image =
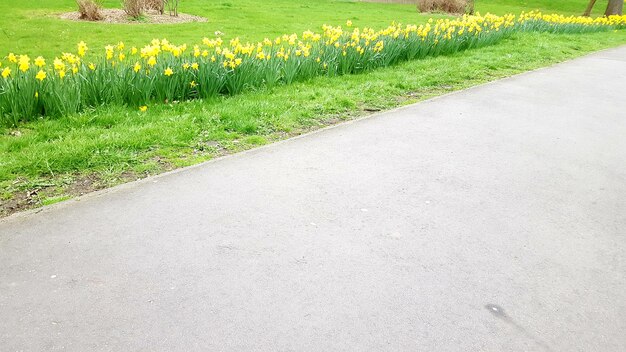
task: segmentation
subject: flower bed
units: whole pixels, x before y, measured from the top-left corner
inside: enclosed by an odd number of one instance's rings
[[[306,31],[300,36],[293,34],[257,43],[242,43],[237,37],[226,44],[221,38],[206,38],[198,45],[175,45],[165,40],[154,40],[143,48],[127,47],[122,43],[106,47],[103,55],[89,53],[86,43],[79,43],[76,53],[65,53],[52,60],[9,54],[0,64],[0,124],[13,125],[43,116],[51,117],[71,114],[106,104],[130,105],[144,112],[153,104],[236,94],[248,89],[286,84],[320,75],[338,75],[358,73],[395,64],[401,61],[452,53],[495,43],[514,32],[537,31],[560,33],[581,33],[622,29],[626,24],[626,16],[613,16],[606,18],[568,17],[530,12],[519,16],[507,15],[464,16],[457,19],[430,20],[424,25],[405,25],[395,24],[378,31],[368,28],[352,28],[350,21],[343,27],[323,26],[321,33]]]

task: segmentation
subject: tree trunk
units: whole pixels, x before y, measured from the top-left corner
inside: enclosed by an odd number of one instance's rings
[[[608,3],[605,13],[605,16],[616,15],[622,15],[624,2],[623,0],[609,0]]]
[[[583,16],[590,16],[590,15],[595,4],[597,0],[590,0],[590,1],[584,13],[583,12]]]

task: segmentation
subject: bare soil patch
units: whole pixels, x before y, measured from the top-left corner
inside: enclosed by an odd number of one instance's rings
[[[206,18],[189,14],[179,13],[178,16],[171,16],[167,13],[161,14],[156,11],[150,10],[145,12],[143,17],[138,20],[130,18],[122,9],[104,9],[99,12],[103,15],[103,20],[97,21],[92,21],[81,19],[79,12],[70,12],[59,15],[61,19],[86,22],[107,23],[136,24],[143,24],[147,23],[158,24],[171,24],[197,22],[207,22]]]

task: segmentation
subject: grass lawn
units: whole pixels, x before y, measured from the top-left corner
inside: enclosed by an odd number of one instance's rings
[[[75,44],[82,40],[88,43],[94,49],[122,41],[130,45],[140,45],[148,43],[151,39],[167,37],[171,41],[178,43],[198,42],[203,36],[211,36],[217,29],[225,34],[225,38],[240,37],[244,40],[257,41],[267,37],[272,38],[287,33],[300,33],[308,29],[317,29],[324,24],[339,25],[349,19],[359,26],[381,28],[394,21],[405,23],[420,23],[431,17],[443,17],[417,13],[414,5],[372,3],[347,0],[181,0],[180,11],[208,18],[209,22],[167,25],[133,24],[102,24],[65,21],[57,18],[59,14],[76,10],[75,0],[39,0],[35,1],[0,1],[0,51],[11,51],[32,56],[42,55],[46,57],[53,57],[61,52],[75,49]],[[537,9],[545,12],[580,15],[586,6],[587,0],[477,0],[477,10],[484,13],[489,12],[497,14],[515,13]],[[103,0],[104,8],[120,8],[121,0]],[[602,13],[602,4],[597,4],[596,13]]]
[[[44,120],[21,125],[17,128],[0,128],[0,216],[22,209],[57,202],[71,196],[182,166],[190,165],[222,155],[268,143],[343,120],[394,107],[554,63],[602,49],[626,43],[626,31],[578,35],[560,35],[531,33],[517,34],[496,45],[447,56],[414,61],[358,75],[338,77],[319,77],[309,81],[210,100],[151,106],[147,114],[134,109],[112,106],[58,119]],[[182,2],[181,11],[210,18],[209,22],[173,25],[70,23],[55,18],[58,13],[74,10],[73,0],[43,0],[34,5],[20,3],[16,5],[0,3],[0,51],[52,57],[60,51],[73,50],[76,42],[84,40],[93,48],[122,40],[129,44],[141,45],[156,37],[164,37],[177,42],[195,42],[219,29],[228,37],[239,36],[248,41],[320,27],[323,23],[340,24],[350,19],[360,26],[382,27],[395,20],[410,23],[424,22],[429,16],[417,14],[412,5],[357,3],[350,1],[243,0],[231,1],[186,0]],[[501,13],[537,9],[568,14],[578,14],[583,11],[587,0],[479,1],[478,11]],[[110,7],[118,6],[119,0],[104,1]]]

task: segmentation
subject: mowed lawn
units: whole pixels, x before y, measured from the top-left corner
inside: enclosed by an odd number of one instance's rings
[[[340,25],[351,19],[357,26],[380,28],[394,21],[405,23],[420,23],[431,17],[444,17],[417,13],[415,5],[376,3],[344,0],[182,0],[179,11],[208,18],[208,22],[170,25],[164,24],[110,24],[74,22],[59,19],[59,14],[76,10],[75,0],[40,0],[36,1],[0,1],[0,51],[12,52],[37,56],[53,57],[64,51],[75,50],[75,44],[84,40],[94,49],[102,49],[105,45],[122,41],[130,45],[142,45],[155,38],[166,38],[175,43],[194,43],[218,30],[225,34],[225,38],[240,37],[244,40],[257,41],[267,37],[272,38],[287,33],[301,33],[308,29],[317,29],[324,24]],[[584,9],[588,0],[477,0],[477,10],[483,13],[490,12],[496,14],[517,13],[536,9],[544,12],[580,15]],[[104,8],[120,8],[121,0],[103,0]],[[600,2],[595,11],[600,14],[603,9]]]
[[[16,128],[0,127],[0,216],[24,209],[52,203],[86,192],[207,160],[222,155],[264,144],[344,120],[418,101],[423,99],[565,60],[598,50],[626,44],[626,30],[581,35],[565,35],[530,33],[517,34],[495,45],[456,54],[414,61],[357,75],[338,77],[321,77],[287,86],[250,91],[237,96],[167,105],[153,105],[146,113],[120,106],[110,106],[56,119],[48,119],[20,125]],[[181,12],[207,17],[209,22],[171,25],[78,23],[59,20],[58,14],[75,9],[73,0],[43,0],[14,4],[0,3],[0,52],[52,57],[63,51],[73,51],[77,42],[84,39],[95,52],[107,44],[123,41],[129,45],[142,45],[154,38],[167,38],[173,42],[193,44],[219,30],[228,38],[237,36],[250,41],[317,28],[325,23],[337,25],[351,19],[358,26],[380,28],[392,22],[419,23],[436,16],[418,14],[412,5],[382,4],[335,0],[296,0],[236,1],[182,0]],[[478,11],[500,14],[538,9],[549,13],[578,14],[584,10],[586,0],[542,0],[515,1],[478,1]],[[119,7],[119,0],[105,1],[107,7]],[[598,3],[597,12],[601,12],[603,3]]]

